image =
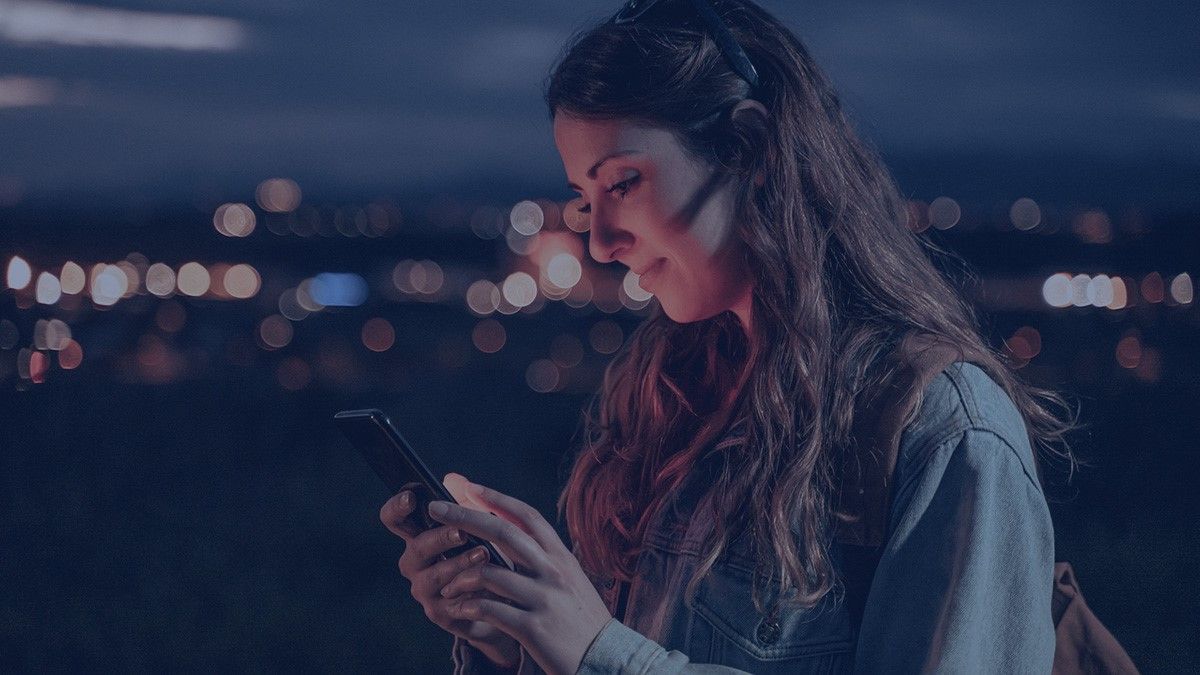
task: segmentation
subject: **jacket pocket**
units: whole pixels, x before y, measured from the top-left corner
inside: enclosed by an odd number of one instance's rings
[[[814,607],[805,609],[793,603],[777,602],[778,590],[772,586],[776,580],[765,581],[755,575],[751,561],[734,551],[721,558],[700,583],[695,598],[691,645],[693,658],[728,665],[753,673],[829,673],[850,671],[855,646],[849,615],[843,602],[837,601],[831,593]],[[763,603],[761,613],[755,606],[751,596],[751,589],[757,578]]]

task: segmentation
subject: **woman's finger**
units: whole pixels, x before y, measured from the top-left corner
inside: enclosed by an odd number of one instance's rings
[[[434,597],[448,584],[464,571],[474,566],[482,564],[487,560],[488,554],[486,549],[482,547],[477,547],[468,551],[444,560],[437,561],[418,573],[417,578],[413,580],[413,590],[426,597]]]
[[[432,519],[463,530],[492,543],[503,550],[511,560],[540,575],[549,569],[549,558],[540,545],[516,525],[491,514],[465,508],[459,505],[443,501],[434,501],[429,504],[429,514]]]
[[[467,483],[466,493],[476,502],[481,504],[501,517],[515,524],[528,534],[546,551],[566,550],[558,534],[537,509],[520,500],[477,483]]]
[[[409,517],[415,508],[416,500],[412,492],[408,490],[402,490],[387,500],[380,509],[380,520],[388,530],[407,541],[418,534],[416,527]]]
[[[463,544],[466,540],[459,528],[452,526],[443,526],[424,531],[411,539],[400,559],[400,569],[405,576],[411,579],[419,572],[436,562],[442,553]]]
[[[528,636],[529,612],[497,600],[482,598],[464,598],[448,601],[445,605],[445,610],[450,617],[461,620],[486,622],[493,625],[519,641],[524,641]]]
[[[479,565],[464,569],[449,581],[441,590],[440,595],[445,598],[455,598],[465,594],[483,590],[488,591],[497,596],[511,600],[524,609],[536,609],[543,605],[541,585],[530,578],[508,569],[495,565]]]
[[[472,483],[459,473],[450,472],[445,475],[443,479],[443,484],[458,503],[464,507],[485,512],[489,510],[485,505],[475,500],[473,495],[468,492],[468,488]]]

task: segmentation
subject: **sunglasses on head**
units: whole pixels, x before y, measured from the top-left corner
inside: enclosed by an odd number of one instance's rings
[[[641,17],[655,7],[665,6],[672,2],[685,2],[691,6],[703,22],[708,31],[732,69],[751,85],[752,90],[757,89],[759,84],[758,74],[750,60],[725,23],[714,10],[709,0],[630,0],[612,17],[612,23],[620,25],[630,23]]]

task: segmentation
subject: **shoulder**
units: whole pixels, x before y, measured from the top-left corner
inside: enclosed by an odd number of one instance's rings
[[[967,361],[955,361],[935,376],[924,390],[916,416],[903,430],[900,440],[897,473],[910,475],[928,462],[931,456],[939,451],[959,454],[962,461],[994,467],[1004,465],[1025,474],[1038,487],[1034,457],[1023,416],[1003,387],[979,366]]]

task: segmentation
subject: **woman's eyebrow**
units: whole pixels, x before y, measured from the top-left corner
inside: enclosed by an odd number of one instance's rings
[[[617,157],[638,154],[642,152],[634,149],[623,149],[614,151],[606,155],[597,161],[587,172],[587,177],[595,181],[596,173],[603,164],[610,159]],[[576,190],[581,190],[581,188],[572,182],[567,183],[568,188]]]

